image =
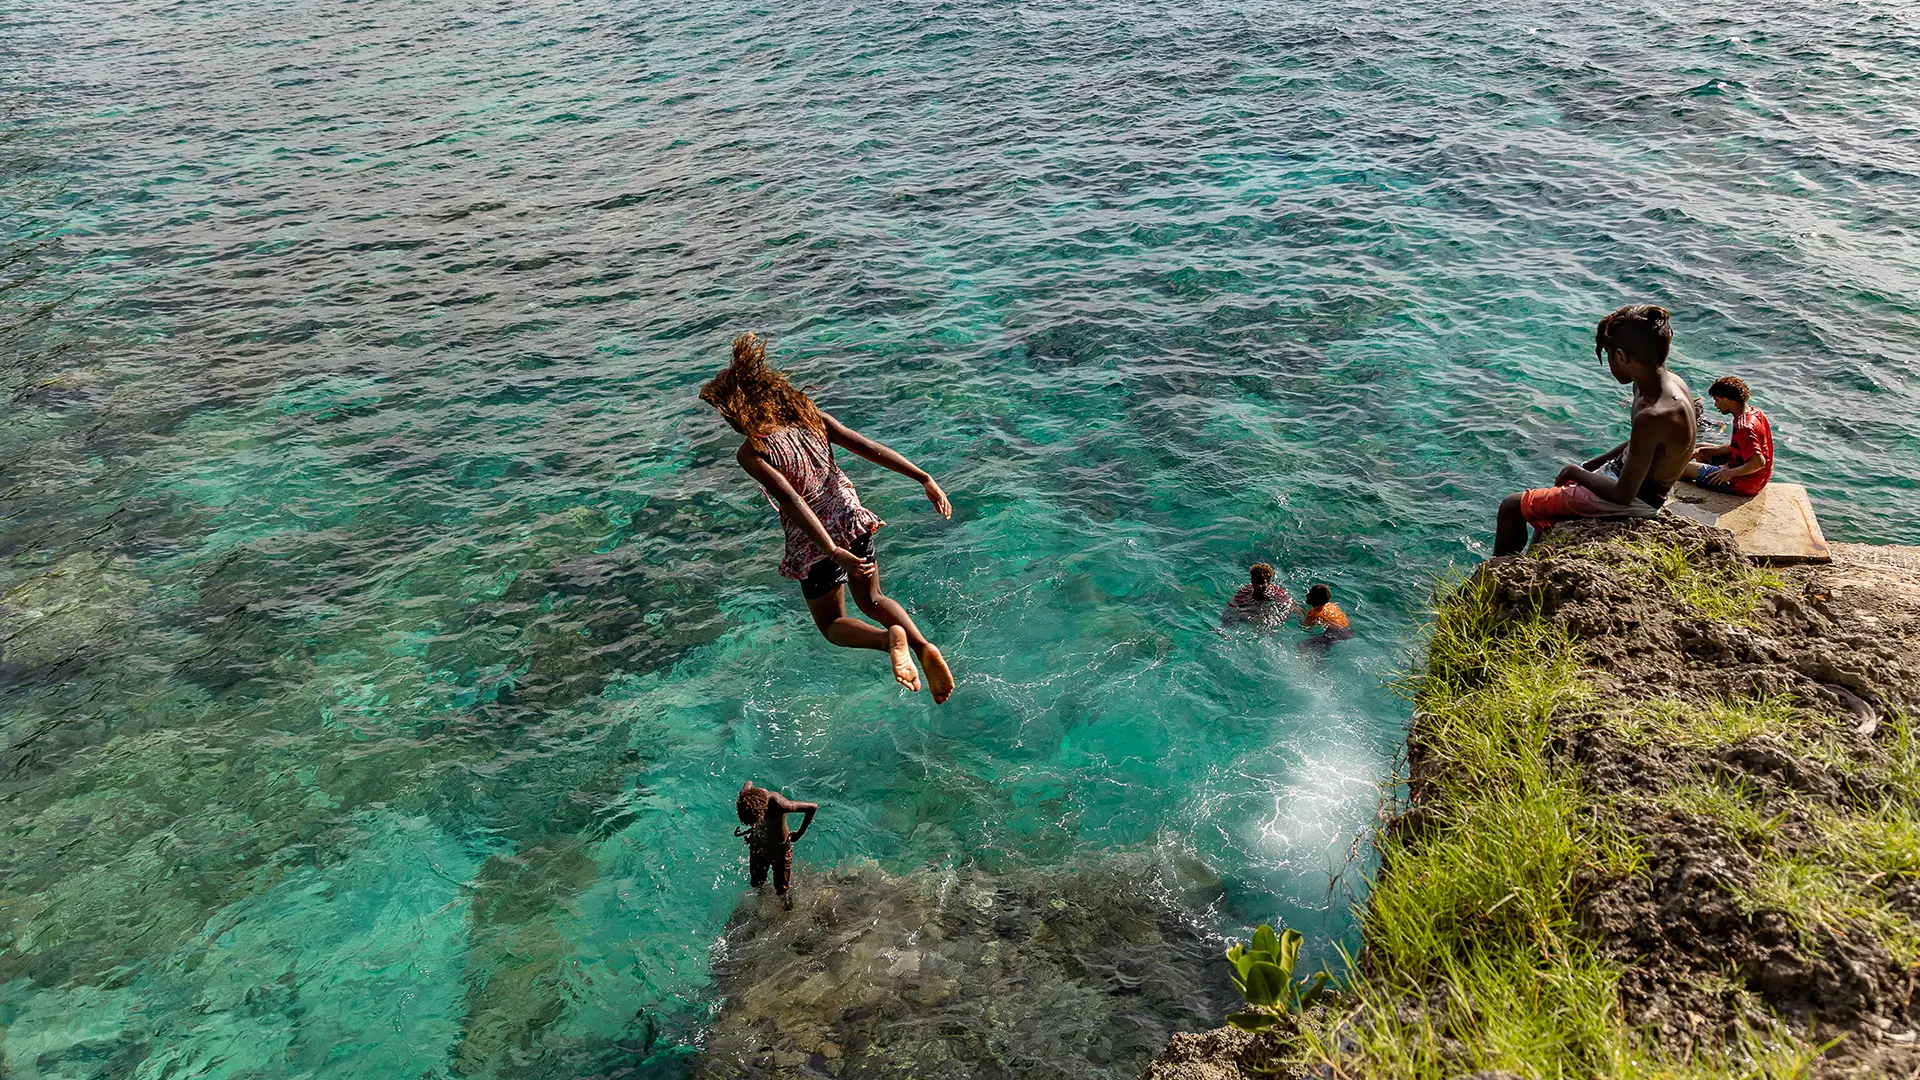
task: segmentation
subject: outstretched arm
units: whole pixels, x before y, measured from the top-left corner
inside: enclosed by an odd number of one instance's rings
[[[783,814],[792,813],[803,813],[803,821],[799,829],[794,831],[789,837],[789,842],[798,841],[810,825],[818,808],[817,803],[792,801],[776,794],[771,797],[769,810]]]
[[[890,447],[861,435],[842,424],[830,415],[823,412],[822,416],[827,429],[829,441],[842,446],[858,456],[921,483],[930,502],[943,517],[951,518],[951,506],[943,491],[930,475]]]
[[[735,458],[743,469],[765,489],[779,507],[782,517],[798,522],[816,546],[850,574],[870,581],[876,572],[873,562],[862,558],[837,544],[811,509],[792,487],[784,475],[749,445],[743,443]]]

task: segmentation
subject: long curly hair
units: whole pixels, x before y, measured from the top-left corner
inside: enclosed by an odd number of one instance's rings
[[[736,807],[737,816],[744,825],[755,825],[761,821],[769,804],[771,792],[756,787],[749,781],[744,783],[737,796]]]
[[[735,338],[732,343],[731,363],[699,390],[699,397],[737,425],[754,444],[783,426],[802,426],[824,436],[826,427],[817,406],[802,390],[794,386],[784,373],[770,366],[766,361],[764,340],[750,331]]]

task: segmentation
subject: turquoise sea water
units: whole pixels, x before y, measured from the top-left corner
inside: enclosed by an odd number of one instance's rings
[[[1812,484],[1830,538],[1920,543],[1920,17],[1905,3],[1699,4],[1626,11],[1573,3],[718,4],[47,0],[0,8],[0,392],[0,769],[0,1074],[23,1078],[655,1075],[682,1069],[716,1006],[710,958],[745,884],[730,798],[747,777],[825,804],[801,870],[871,857],[894,872],[944,865],[1042,871],[1115,849],[1218,874],[1217,901],[1189,915],[1217,935],[1276,917],[1349,947],[1367,829],[1408,718],[1390,683],[1407,664],[1433,577],[1485,556],[1494,501],[1612,438],[1624,412],[1590,350],[1592,321],[1621,302],[1655,299],[1674,309],[1678,369],[1697,385],[1734,370],[1774,418],[1783,475]],[[777,567],[779,531],[694,391],[748,327],[839,416],[931,468],[954,497],[948,524],[901,477],[847,463],[883,530],[882,570],[961,675],[948,706],[894,689],[879,657],[826,647]],[[1300,662],[1289,637],[1221,636],[1217,610],[1256,558],[1294,589],[1329,581],[1362,633],[1321,667]],[[1061,1074],[1132,1075],[1132,1062],[1058,1061]]]

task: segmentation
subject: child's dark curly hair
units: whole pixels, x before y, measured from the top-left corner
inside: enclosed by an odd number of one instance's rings
[[[768,790],[756,788],[751,782],[744,783],[737,797],[736,810],[739,819],[743,824],[752,825],[758,824],[764,816],[771,794]]]
[[[731,361],[727,367],[699,389],[699,397],[737,425],[755,443],[783,426],[802,426],[824,436],[825,426],[818,408],[806,394],[791,383],[785,374],[767,364],[764,340],[749,331],[733,339]]]
[[[1735,400],[1743,405],[1749,402],[1750,390],[1747,384],[1741,379],[1735,376],[1723,376],[1712,383],[1708,391],[1709,397]]]
[[[1271,583],[1274,577],[1274,570],[1271,565],[1263,563],[1255,563],[1250,568],[1250,581],[1257,586],[1264,586]]]
[[[1331,590],[1326,584],[1315,584],[1308,589],[1306,596],[1306,600],[1309,605],[1316,607],[1331,602]]]

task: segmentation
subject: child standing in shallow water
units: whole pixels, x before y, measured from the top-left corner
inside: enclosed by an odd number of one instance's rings
[[[943,517],[951,518],[950,502],[931,476],[888,447],[856,433],[822,411],[782,373],[766,365],[763,340],[749,332],[735,339],[731,364],[699,390],[701,399],[714,407],[745,441],[735,456],[739,465],[760,484],[780,516],[785,530],[785,550],[779,573],[798,582],[820,634],[836,646],[887,651],[896,681],[914,691],[921,689],[915,656],[924,668],[935,703],[943,703],[953,691],[954,679],[940,651],[925,638],[901,606],[881,593],[873,546],[874,532],[885,522],[862,505],[852,484],[833,459],[834,444],[922,484],[927,499]],[[844,592],[850,584],[857,608],[880,626],[846,615]]]
[[[736,800],[736,810],[743,827],[736,828],[734,835],[744,840],[749,850],[749,885],[756,889],[767,882],[770,873],[776,894],[791,908],[792,844],[800,840],[810,825],[818,808],[816,803],[790,801],[775,791],[759,788],[749,780],[742,785]],[[800,829],[789,833],[785,818],[792,813],[804,814]]]

